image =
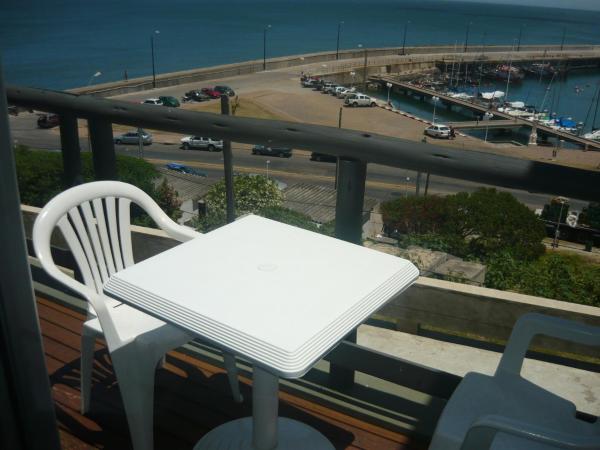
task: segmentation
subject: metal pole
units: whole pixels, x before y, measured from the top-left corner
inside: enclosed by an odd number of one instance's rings
[[[519,52],[520,50],[521,41],[523,28],[523,24],[521,24],[518,39],[517,50],[515,51]]]
[[[336,60],[340,59],[339,58],[339,52],[340,38],[341,26],[344,22],[343,21],[338,23],[337,39],[336,50]]]
[[[337,191],[338,185],[338,180],[340,167],[339,164],[339,158],[340,157],[336,158],[336,167],[335,172],[334,187]],[[338,128],[341,128],[342,124],[342,121],[343,107],[340,107],[339,111],[338,122]]]
[[[415,196],[418,197],[420,193],[420,186],[422,173],[421,172],[417,172],[416,183]]]
[[[467,24],[465,42],[464,46],[464,50],[465,54],[467,52],[469,35],[470,29],[470,25],[471,27],[472,22],[470,22]]]
[[[428,172],[426,176],[426,181],[425,185],[424,196],[427,196],[429,187],[430,177],[430,173]]]
[[[563,27],[563,31],[561,43],[560,49],[561,51],[563,50],[566,34],[566,27]]]
[[[234,194],[233,162],[231,146],[231,141],[227,140],[223,140],[224,173],[226,196],[226,211],[227,223],[232,223],[235,219],[235,214],[234,203],[235,201]],[[226,115],[230,115],[229,101],[229,97],[225,94],[221,96],[221,114]]]
[[[145,158],[144,157],[143,144],[143,129],[138,127],[137,129],[138,137],[138,157],[141,159]]]
[[[364,51],[364,68],[363,87],[363,92],[366,92],[367,74],[367,48],[365,48]]]
[[[279,378],[255,365],[253,368],[253,385],[252,390],[253,402],[253,413],[252,448],[258,450],[272,450],[277,448],[278,440],[278,388]]]
[[[62,113],[60,116],[60,135],[62,151],[63,171],[63,187],[68,188],[82,183],[81,170],[81,160],[77,118],[71,113]]]
[[[263,71],[266,71],[266,39],[267,31],[271,26],[272,25],[268,25],[264,27],[263,34]]]
[[[151,45],[152,65],[152,70],[153,84],[153,88],[156,88],[156,81],[155,64],[154,45],[154,36],[152,33],[151,38]]]
[[[407,30],[409,24],[410,24],[410,20],[405,23],[403,39],[402,51],[402,55],[406,55],[405,48],[407,34]]]
[[[92,148],[93,163],[96,180],[117,180],[116,158],[112,130],[112,124],[106,120],[100,119],[88,119],[88,126]]]
[[[0,448],[19,450],[59,450],[60,446],[53,400],[44,355],[24,233],[14,156],[10,132],[2,67],[0,60],[0,202],[2,209],[0,216],[0,268],[0,371],[0,398],[2,402]]]
[[[564,201],[562,201],[560,210],[559,215],[557,219],[557,224],[555,232],[555,234],[553,242],[553,248],[557,248],[558,247],[559,229],[562,216],[562,213],[564,205]]]
[[[366,174],[366,162],[344,158],[339,158],[339,174],[336,205],[335,230],[335,236],[340,239],[360,245],[362,244],[362,222]],[[354,371],[332,364],[330,368],[330,384],[339,389],[348,389],[354,385]],[[352,331],[345,339],[356,343],[356,331]]]

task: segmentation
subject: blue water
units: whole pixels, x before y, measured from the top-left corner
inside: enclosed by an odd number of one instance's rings
[[[502,5],[419,0],[223,0],[219,2],[196,0],[0,0],[0,47],[6,80],[10,83],[57,89],[62,89],[122,79],[125,70],[130,78],[151,75],[150,38],[157,29],[161,34],[154,34],[156,69],[158,73],[263,58],[263,31],[267,25],[272,25],[267,34],[267,57],[335,49],[338,24],[342,20],[340,48],[400,46],[408,20],[406,45],[463,43],[469,22],[469,44],[511,43],[522,32],[521,44],[560,43],[565,29],[565,44],[600,44],[600,12]],[[570,115],[583,122],[592,94],[599,74],[594,72],[570,76],[561,92],[558,113]],[[508,95],[515,101],[529,97],[528,103],[534,103],[544,89],[527,81]],[[587,87],[575,96],[572,83]],[[98,71],[100,76],[91,78]]]

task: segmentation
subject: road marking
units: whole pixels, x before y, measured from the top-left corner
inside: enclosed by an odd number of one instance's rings
[[[306,174],[270,169],[268,171],[269,175],[309,181],[334,182],[334,176],[324,175]],[[377,181],[371,181],[367,180],[366,186],[370,188],[383,189],[406,192],[407,188],[406,184],[399,184]],[[184,161],[170,160],[168,161],[182,164],[197,168],[212,170],[223,170],[223,164],[206,163],[202,163],[191,161]],[[267,170],[262,168],[244,167],[240,167],[236,166],[234,172],[267,174]],[[159,165],[163,165],[167,160],[156,159],[152,158],[144,158],[148,162]],[[408,186],[409,190],[414,191],[415,186]]]

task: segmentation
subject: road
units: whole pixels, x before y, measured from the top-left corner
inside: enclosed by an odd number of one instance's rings
[[[250,145],[233,143],[234,170],[243,173],[257,173],[266,174],[268,161],[269,175],[289,184],[304,182],[333,187],[335,176],[335,164],[330,163],[310,161],[310,152],[295,149],[292,158],[269,157],[250,154]],[[144,158],[157,166],[163,165],[168,162],[179,162],[199,168],[208,174],[210,179],[219,179],[222,175],[222,152],[211,153],[206,151],[182,150],[176,145],[159,143],[144,147]],[[381,200],[387,200],[415,193],[416,172],[373,164],[368,166],[366,195]],[[35,148],[59,151],[60,141],[57,130],[43,130],[36,127],[36,114],[22,114],[17,117],[10,117],[11,133],[14,142]],[[462,191],[472,191],[482,185],[475,183],[431,175],[429,193],[445,195]],[[507,190],[532,209],[541,208],[549,199],[548,195],[533,194],[525,191]],[[117,153],[138,157],[138,146],[116,146]],[[571,207],[580,210],[586,203],[573,200]],[[87,139],[81,139],[82,151],[89,151]],[[423,175],[421,187],[422,193],[426,182]]]

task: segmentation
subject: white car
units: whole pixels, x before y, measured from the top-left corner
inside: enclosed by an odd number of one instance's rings
[[[144,104],[159,105],[163,105],[163,101],[158,98],[148,98],[150,99],[146,99],[140,103]]]
[[[341,85],[333,88],[330,92],[333,95],[337,97],[338,93],[347,89],[345,86],[341,86]]]
[[[377,105],[376,101],[377,100],[373,98],[364,94],[358,93],[352,93],[354,94],[347,95],[344,101],[346,105],[354,107],[361,106],[369,106],[373,107]]]
[[[323,93],[328,93],[337,86],[332,82],[324,82],[322,86],[321,91]]]
[[[434,137],[450,139],[451,135],[451,131],[449,127],[445,125],[435,124],[437,125],[432,125],[425,129],[424,134]]]
[[[346,88],[337,92],[337,97],[340,98],[344,98],[348,95],[354,93],[356,89],[354,88]]]
[[[223,140],[214,140],[210,138],[195,136],[188,136],[180,139],[181,146],[184,150],[195,149],[205,149],[211,152],[223,150]]]

